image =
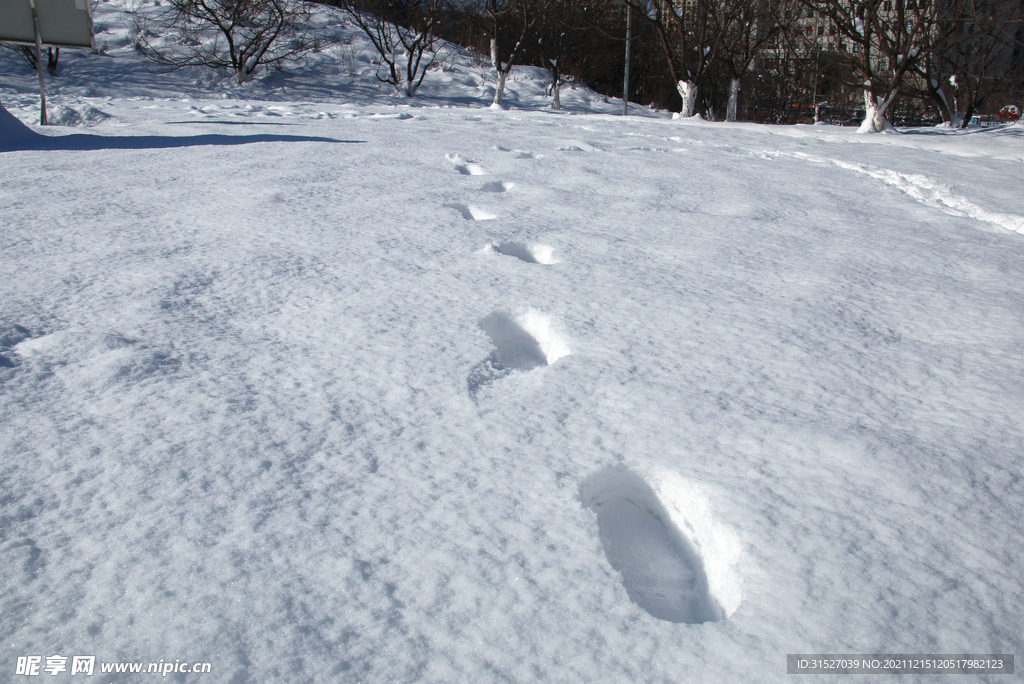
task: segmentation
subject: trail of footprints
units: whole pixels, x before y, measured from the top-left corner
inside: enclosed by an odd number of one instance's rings
[[[522,312],[496,311],[483,318],[478,325],[489,338],[494,348],[491,354],[473,367],[467,376],[467,388],[470,397],[475,401],[482,390],[515,372],[526,372],[547,366],[570,352],[568,345],[552,329],[548,317],[532,308]],[[484,252],[516,258],[525,263],[549,265],[555,262],[552,248],[546,245],[507,241],[485,245]],[[467,220],[488,220],[497,218],[497,213],[470,203],[447,203],[444,207],[456,210]],[[479,176],[488,174],[481,164],[457,154],[447,154],[446,158],[458,174],[470,176]],[[483,182],[478,191],[486,193],[505,193],[515,187],[514,183],[497,180]],[[532,153],[498,147],[500,151],[515,152],[519,159],[536,159]]]
[[[686,533],[674,522],[667,505],[642,477],[622,467],[605,469],[585,481],[579,491],[579,501],[596,513],[602,547],[609,563],[618,573],[630,599],[653,617],[671,622],[696,624],[724,619],[726,613],[711,590],[699,539],[689,523],[684,521],[690,533]],[[493,345],[493,352],[470,369],[467,379],[468,394],[474,402],[489,387],[515,373],[525,373],[546,367],[571,352],[567,342],[553,330],[549,317],[534,309],[517,312],[502,310],[491,312],[477,323]],[[486,245],[484,252],[515,258],[525,263],[544,265],[556,263],[551,247],[541,244],[508,241]],[[466,220],[486,220],[498,218],[494,212],[472,204],[451,203],[444,206],[458,211]],[[457,173],[470,176],[487,175],[481,164],[456,155],[446,155]],[[478,190],[488,193],[504,193],[514,188],[513,182],[487,181]],[[500,151],[515,153],[518,159],[537,159],[532,153],[498,147]],[[673,501],[674,508],[678,513],[680,503]]]
[[[465,158],[457,154],[447,154],[446,159],[452,164],[455,171],[462,175],[475,176],[481,176],[487,173],[479,163]],[[463,218],[467,220],[490,220],[498,217],[493,212],[475,205],[460,203],[449,203],[444,206],[455,210],[462,214]],[[514,183],[502,181],[487,181],[480,188],[480,192],[493,193],[504,193],[514,188]],[[531,153],[521,153],[518,158],[535,158]]]

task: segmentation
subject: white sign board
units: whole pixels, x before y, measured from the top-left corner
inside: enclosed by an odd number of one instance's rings
[[[36,38],[33,17],[33,4],[39,20],[40,39],[42,46],[86,48],[93,48],[93,26],[89,0],[0,0],[0,41],[36,46]]]

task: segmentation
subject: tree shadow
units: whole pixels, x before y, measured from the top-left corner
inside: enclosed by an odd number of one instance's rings
[[[107,136],[84,134],[72,134],[60,136],[48,136],[40,135],[29,138],[12,141],[6,144],[0,141],[0,151],[56,150],[67,151],[80,151],[150,149],[161,149],[200,146],[226,146],[273,142],[310,142],[360,144],[368,142],[363,140],[344,140],[322,137],[266,134],[242,135],[207,134],[191,136]]]

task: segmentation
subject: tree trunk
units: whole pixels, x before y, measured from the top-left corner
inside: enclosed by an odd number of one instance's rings
[[[56,53],[51,46],[48,50],[48,57],[47,70],[51,76],[56,76],[57,68],[58,67],[59,53],[60,47],[56,48]]]
[[[501,106],[505,86],[506,74],[499,59],[498,43],[496,37],[491,37],[490,44],[491,61],[496,73],[496,87],[492,106],[496,105]]]
[[[697,86],[695,82],[681,80],[677,82],[677,89],[682,98],[682,109],[680,113],[680,118],[692,117],[695,113],[697,93]]]
[[[864,92],[865,112],[865,117],[858,131],[860,133],[878,133],[893,130],[893,126],[886,118],[886,112],[896,93],[891,94],[886,98],[874,96],[869,88],[865,88]]]
[[[733,78],[730,82],[730,89],[726,115],[726,121],[731,122],[735,122],[737,118],[738,92],[739,93],[740,82],[738,78]]]
[[[552,106],[553,110],[561,110],[560,95],[560,73],[557,64],[553,64],[551,69],[550,69],[552,77],[551,86],[551,93],[553,97]]]
[[[240,86],[251,79],[258,66],[258,61],[251,57],[239,57],[235,80]]]
[[[507,75],[505,71],[499,68],[497,71],[497,79],[496,88],[493,101],[491,106],[501,106],[505,87]]]
[[[391,70],[393,79],[396,96],[404,98],[412,96],[411,88],[413,84],[409,78],[411,75],[407,73],[404,78],[402,67],[397,64],[397,58],[394,58],[396,63],[391,66]]]
[[[976,111],[973,101],[969,101],[964,114],[961,124],[960,128],[967,128],[973,118]]]
[[[930,79],[927,83],[928,87],[928,91],[934,105],[942,118],[943,122],[951,125],[956,115],[953,107],[951,107],[945,93],[940,86],[938,81],[934,79]]]

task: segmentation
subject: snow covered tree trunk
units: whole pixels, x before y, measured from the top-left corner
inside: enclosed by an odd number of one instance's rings
[[[560,95],[560,74],[558,70],[557,65],[554,60],[550,60],[554,66],[551,70],[552,78],[550,89],[553,97],[552,106],[553,110],[561,110]]]
[[[506,81],[506,72],[502,69],[502,65],[499,59],[498,44],[496,37],[491,37],[490,44],[491,60],[496,72],[496,86],[495,93],[492,105],[501,105]]]
[[[403,77],[403,69],[399,62],[406,56],[404,52],[397,44],[392,50],[389,62],[390,70],[392,74],[395,91],[396,96],[404,98],[410,96],[409,87],[412,74],[405,74]]]
[[[893,130],[893,126],[888,122],[885,116],[888,107],[891,103],[895,96],[894,92],[888,97],[875,97],[871,92],[870,88],[865,88],[864,92],[865,110],[865,117],[858,131],[860,133],[876,133]]]
[[[738,93],[739,93],[740,81],[736,78],[732,78],[730,84],[730,89],[726,115],[726,121],[733,122],[737,120]]]
[[[680,113],[680,118],[691,117],[696,113],[697,84],[694,82],[680,80],[677,84],[677,89],[682,98],[682,109]]]
[[[951,111],[950,124],[952,128],[964,128],[966,127],[964,114],[961,113],[958,102],[957,91],[954,89],[953,104]]]
[[[497,73],[497,81],[495,93],[492,105],[501,105],[506,82],[506,72],[498,68]]]
[[[961,111],[959,104],[959,80],[956,74],[949,77],[949,83],[952,88],[952,105],[950,113],[950,125],[954,128],[966,128],[967,125],[971,119],[966,118],[966,113]]]

